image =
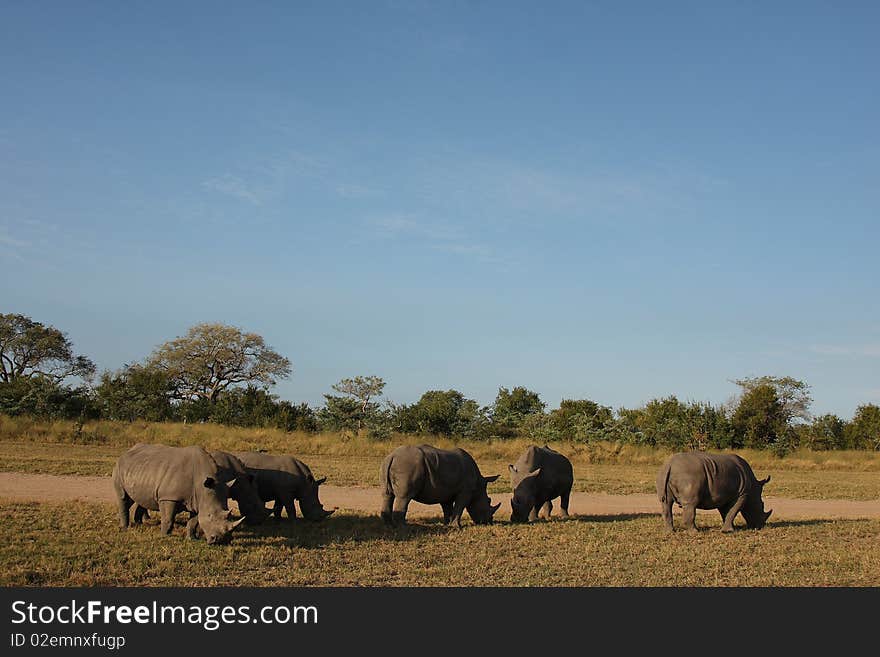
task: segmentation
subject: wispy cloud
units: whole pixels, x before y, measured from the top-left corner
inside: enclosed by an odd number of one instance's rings
[[[389,239],[408,239],[420,242],[428,248],[460,256],[473,258],[486,262],[498,262],[502,260],[489,246],[472,240],[464,230],[456,226],[429,222],[416,219],[413,215],[403,214],[394,214],[381,217],[375,217],[368,220],[367,224],[376,235]]]
[[[821,344],[819,345],[811,345],[809,350],[814,353],[827,356],[852,357],[880,357],[880,344],[842,345]]]
[[[241,177],[230,174],[224,174],[224,175],[206,180],[201,184],[204,188],[251,203],[255,205],[262,205],[269,195],[269,190],[263,186],[246,181]]]

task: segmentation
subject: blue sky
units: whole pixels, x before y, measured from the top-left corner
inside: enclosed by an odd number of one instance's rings
[[[553,407],[563,398],[591,398],[613,406],[633,406],[662,395],[723,403],[736,391],[730,379],[761,374],[792,375],[813,384],[816,411],[850,416],[859,403],[880,401],[880,212],[880,7],[875,3],[533,3],[379,1],[294,3],[3,3],[0,22],[0,307],[62,328],[103,369],[142,359],[157,345],[201,321],[224,321],[259,333],[294,363],[294,375],[275,389],[282,397],[316,404],[338,379],[363,373],[384,376],[388,398],[413,402],[424,390],[455,388],[487,404],[500,386],[527,385]]]

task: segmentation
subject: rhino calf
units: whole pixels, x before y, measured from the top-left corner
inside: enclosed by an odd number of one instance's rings
[[[335,510],[325,510],[319,499],[318,493],[319,487],[327,478],[316,480],[308,466],[292,456],[274,455],[257,452],[236,452],[232,454],[244,465],[247,472],[255,476],[256,482],[256,490],[264,507],[266,502],[274,502],[273,512],[277,520],[281,518],[282,508],[286,510],[290,521],[296,520],[295,500],[299,502],[300,511],[306,520],[319,521],[331,515]]]
[[[207,451],[200,447],[170,447],[162,445],[137,444],[122,455],[114,466],[112,478],[118,506],[120,526],[124,529],[129,526],[129,510],[134,503],[142,510],[159,510],[161,518],[161,530],[166,535],[171,533],[174,517],[180,511],[189,511],[190,517],[187,527],[187,537],[197,539],[197,530],[201,529],[208,543],[225,543],[231,539],[231,532],[243,519],[231,523],[228,518],[228,485],[234,485],[233,481],[224,484],[217,464]]]
[[[762,496],[763,487],[771,479],[758,480],[747,462],[737,455],[725,454],[713,454],[697,451],[673,454],[663,465],[657,475],[656,487],[661,506],[662,516],[666,526],[670,531],[674,530],[672,510],[673,503],[679,504],[683,510],[683,521],[685,528],[696,531],[695,516],[696,509],[718,509],[723,520],[722,532],[732,532],[735,517],[741,513],[749,528],[762,529],[773,510],[765,512]]]
[[[234,482],[229,487],[229,497],[237,502],[240,512],[245,517],[247,525],[258,524],[264,521],[270,514],[266,512],[265,504],[258,494],[256,479],[255,475],[247,471],[242,461],[232,454],[224,451],[212,450],[210,454],[218,466],[223,482]]]
[[[511,502],[512,513],[511,522],[530,522],[536,520],[540,512],[549,520],[552,510],[552,500],[559,497],[562,517],[567,517],[570,495],[574,480],[572,465],[568,458],[546,446],[542,448],[533,445],[528,448],[515,464],[509,465],[513,495]]]
[[[472,456],[462,449],[442,450],[429,445],[399,447],[386,457],[381,467],[380,474],[385,488],[380,514],[385,522],[395,526],[405,524],[405,517],[410,501],[441,505],[445,524],[455,523],[460,529],[462,513],[466,509],[475,524],[490,524],[500,504],[492,505],[486,491],[487,483],[497,480],[499,476],[483,477]]]

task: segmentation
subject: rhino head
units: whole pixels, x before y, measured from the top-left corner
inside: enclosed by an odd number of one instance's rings
[[[762,480],[756,481],[757,487],[755,492],[749,496],[741,511],[748,527],[752,529],[762,529],[772,513],[772,509],[765,512],[762,496],[763,487],[770,481],[770,476]]]
[[[198,500],[198,523],[208,544],[222,544],[230,542],[232,530],[242,522],[244,518],[231,522],[229,518],[228,504],[229,490],[235,483],[235,479],[225,483],[219,481],[210,476],[205,478],[202,486],[198,486],[196,495]]]
[[[493,521],[493,516],[500,506],[500,503],[493,505],[486,491],[487,484],[498,479],[500,475],[495,475],[488,477],[481,477],[480,483],[477,491],[473,498],[472,502],[466,507],[468,513],[475,524],[491,524]]]
[[[258,495],[255,475],[249,473],[240,475],[227,484],[229,491],[229,496],[237,502],[240,511],[247,520],[248,525],[260,524],[271,514],[265,509],[265,504]]]
[[[311,521],[319,521],[328,517],[334,513],[336,508],[329,510],[325,510],[318,497],[319,486],[326,482],[326,476],[316,481],[310,472],[299,498],[300,508],[305,518]]]
[[[512,513],[511,518],[511,522],[528,522],[531,514],[536,505],[537,496],[536,492],[537,482],[537,478],[541,471],[541,467],[524,475],[520,474],[515,466],[509,464],[509,468],[514,488],[511,503]]]

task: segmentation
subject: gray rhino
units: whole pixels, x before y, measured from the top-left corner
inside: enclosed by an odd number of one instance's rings
[[[230,484],[234,486],[234,481],[223,483],[220,470],[211,455],[201,447],[172,447],[161,445],[137,444],[119,457],[113,470],[112,479],[118,506],[120,525],[124,530],[129,524],[129,510],[134,503],[143,509],[159,510],[161,518],[161,529],[164,534],[171,534],[175,513],[185,510],[191,514],[187,526],[187,537],[197,539],[197,529],[202,530],[208,543],[225,543],[231,539],[231,532],[243,519],[230,523],[227,502]]]
[[[386,457],[381,467],[380,476],[385,488],[380,515],[385,522],[395,526],[404,524],[408,506],[411,500],[427,504],[441,504],[445,524],[454,523],[461,528],[461,517],[465,508],[475,524],[490,524],[500,504],[492,506],[486,490],[487,483],[494,481],[501,475],[483,477],[472,456],[462,449],[442,450],[429,445],[399,447]]]
[[[235,452],[234,456],[240,460],[248,472],[256,477],[257,492],[263,504],[274,501],[273,512],[277,520],[281,518],[282,508],[286,510],[290,521],[297,519],[294,500],[298,500],[301,513],[306,520],[319,521],[331,515],[335,510],[325,510],[318,497],[318,487],[326,481],[326,477],[316,480],[308,466],[292,456],[267,454],[256,452]]]
[[[771,479],[758,480],[747,462],[736,454],[713,454],[697,451],[673,454],[660,469],[657,476],[656,486],[661,505],[663,520],[670,531],[674,530],[672,504],[677,503],[683,508],[683,521],[685,528],[696,531],[695,509],[718,509],[723,520],[722,532],[731,532],[736,514],[742,513],[748,528],[762,529],[773,510],[765,512],[762,496],[763,487]]]
[[[241,513],[245,518],[247,524],[259,524],[270,515],[266,510],[265,504],[258,494],[256,479],[255,475],[247,471],[242,461],[232,454],[224,451],[213,450],[209,452],[220,469],[224,481],[235,481],[229,488],[229,497],[237,502]]]
[[[559,497],[562,516],[567,518],[570,495],[574,480],[572,465],[568,458],[546,446],[542,448],[532,445],[524,453],[515,464],[508,465],[513,489],[511,522],[535,521],[540,511],[549,520],[552,510],[552,500]]]

